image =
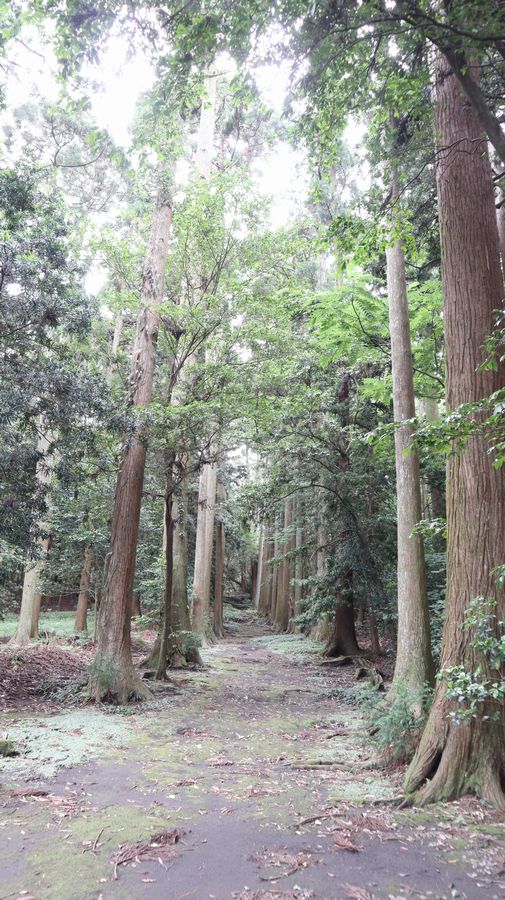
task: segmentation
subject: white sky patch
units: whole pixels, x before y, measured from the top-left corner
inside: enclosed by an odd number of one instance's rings
[[[257,67],[254,71],[254,78],[261,96],[265,103],[278,113],[282,112],[283,107],[288,91],[291,75],[291,67],[288,61],[284,61],[276,65],[266,65]]]
[[[143,55],[138,53],[133,56],[129,56],[127,44],[120,36],[113,36],[108,42],[99,67],[87,65],[84,69],[84,76],[101,82],[101,88],[91,96],[92,112],[99,126],[106,129],[115,142],[124,147],[128,147],[131,143],[130,127],[134,116],[136,105],[141,94],[150,89],[154,82],[154,70],[148,59]]]
[[[273,200],[271,211],[271,224],[274,229],[285,226],[296,216],[308,193],[309,177],[306,164],[305,156],[302,152],[295,150],[286,143],[280,143],[275,149],[255,164],[256,181],[259,191],[264,195],[271,196]]]

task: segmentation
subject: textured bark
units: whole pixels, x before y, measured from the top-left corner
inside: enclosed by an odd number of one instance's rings
[[[162,625],[159,643],[157,669],[156,675],[157,679],[162,680],[166,678],[166,672],[170,639],[172,628],[173,567],[174,559],[174,523],[172,511],[173,503],[173,466],[175,458],[167,460],[168,465],[167,478],[164,501],[164,548],[165,568]]]
[[[50,544],[50,539],[48,535],[48,522],[38,521],[37,528],[44,536],[37,538],[37,550],[38,554],[36,558],[27,560],[24,573],[20,611],[15,634],[10,641],[10,645],[19,647],[27,645],[32,637],[38,636],[38,620],[40,611],[41,599],[40,587],[47,554]],[[48,452],[51,442],[51,435],[46,431],[41,421],[37,443],[38,462],[36,468],[36,479],[39,489],[44,490],[50,479],[50,468],[48,460]]]
[[[293,504],[291,499],[287,498],[284,503],[283,520],[283,533],[279,551],[280,555],[284,557],[279,567],[277,586],[277,595],[275,619],[275,625],[279,631],[286,631],[288,627],[290,616],[290,608],[289,599],[290,595],[291,567],[291,563],[288,555],[291,545],[291,531],[293,512]]]
[[[344,656],[352,656],[360,654],[355,628],[353,598],[352,575],[348,574],[340,577],[338,581],[336,597],[336,606],[330,634],[325,650],[325,656],[331,657]]]
[[[86,546],[84,553],[84,557],[80,581],[80,585],[76,613],[74,629],[76,633],[82,632],[87,633],[87,617],[89,598],[89,592],[93,563],[93,552],[91,546]]]
[[[258,548],[258,553],[257,574],[255,586],[255,590],[253,594],[253,601],[256,609],[259,610],[260,604],[260,598],[262,586],[262,581],[264,577],[264,557],[266,548],[265,543],[265,526],[261,523],[260,530]]]
[[[269,562],[273,555],[272,530],[268,525],[263,525],[264,533],[262,559],[261,572],[258,578],[259,595],[258,606],[258,615],[267,617],[269,612],[270,594],[270,583],[272,575],[271,568]]]
[[[171,615],[171,633],[168,652],[168,659],[171,667],[184,667],[190,664],[202,665],[202,661],[191,623],[188,600],[187,580],[188,576],[188,556],[186,523],[187,515],[187,478],[183,477],[173,501],[172,515],[174,524],[173,539],[173,577]]]
[[[302,588],[299,582],[303,579],[303,559],[302,555],[303,537],[303,529],[299,526],[297,526],[295,534],[295,548],[297,552],[295,559],[295,567],[294,604],[294,612],[295,616],[299,615],[301,610]]]
[[[503,283],[500,269],[497,230],[491,173],[486,144],[476,116],[441,58],[436,65],[435,131],[438,146],[437,173],[444,295],[447,411],[451,412],[462,403],[476,401],[505,386],[505,368],[502,364],[497,371],[478,370],[485,356],[484,344],[493,327],[493,310],[503,306]],[[481,666],[484,676],[492,677],[486,658],[472,646],[474,633],[462,627],[469,601],[479,596],[498,598],[497,619],[505,617],[503,591],[497,591],[492,572],[505,559],[505,469],[495,470],[483,435],[472,437],[463,453],[450,456],[447,465],[447,595],[440,668],[462,665],[471,673]],[[405,786],[408,793],[416,791],[415,803],[455,798],[466,792],[475,793],[504,809],[505,797],[499,779],[505,775],[505,712],[483,703],[482,715],[498,714],[498,719],[473,718],[469,724],[455,725],[449,716],[451,705],[447,697],[444,681],[440,681],[420,745],[407,773]]]
[[[151,693],[134,670],[131,652],[131,621],[132,597],[148,434],[141,422],[134,433],[125,436],[115,495],[105,589],[101,605],[97,648],[90,681],[90,697],[99,700],[114,700],[122,704],[133,697],[143,698]],[[143,275],[141,301],[132,358],[131,379],[131,404],[136,407],[148,408],[152,396],[160,305],[162,300],[172,217],[172,203],[166,177],[162,171],[152,221],[151,231]]]
[[[207,534],[208,486],[209,466],[204,466],[200,473],[197,514],[196,541],[194,567],[192,611],[192,628],[202,641],[205,640],[208,612],[206,608],[205,597]]]
[[[192,620],[193,629],[203,643],[209,634],[209,607],[214,525],[214,511],[217,473],[215,464],[205,464],[200,472],[198,501],[193,591]],[[204,95],[201,106],[195,163],[196,170],[201,179],[208,182],[211,175],[215,124],[217,79],[212,72],[205,78]]]
[[[214,599],[213,616],[213,624],[214,632],[217,637],[222,637],[223,633],[223,606],[224,584],[225,542],[225,527],[224,522],[220,516],[216,524],[215,565]],[[225,497],[225,491],[223,483],[218,481],[218,486],[216,499],[221,508],[221,516],[222,516],[222,507]]]
[[[396,425],[395,432],[396,495],[397,507],[397,567],[398,629],[397,652],[392,688],[393,693],[402,684],[417,695],[424,683],[433,683],[434,671],[431,649],[424,552],[422,536],[413,532],[422,517],[419,462],[417,451],[410,449],[413,427],[404,422],[415,417],[413,370],[404,253],[402,243],[398,238],[386,252],[391,343],[394,417]],[[393,177],[392,200],[396,208],[399,198],[399,190],[395,172]]]
[[[276,619],[276,610],[278,589],[279,567],[277,563],[272,564],[272,576],[270,588],[270,598],[269,621],[273,624]],[[280,518],[278,515],[275,520],[273,539],[273,554],[272,559],[277,559],[279,555],[280,549],[279,531],[280,527]]]
[[[505,278],[505,192],[502,188],[499,192],[499,200],[500,204],[496,212],[497,218],[498,233],[502,272],[502,273]],[[505,172],[503,177],[505,180]]]

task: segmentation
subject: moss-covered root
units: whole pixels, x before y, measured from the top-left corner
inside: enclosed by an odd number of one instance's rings
[[[503,788],[505,773],[505,745],[503,741],[503,729],[500,722],[476,720],[456,725],[448,718],[446,709],[444,717],[430,716],[417,751],[407,772],[404,785],[407,797],[419,807],[433,802],[454,800],[468,793],[474,794],[499,809],[505,809],[505,794]]]
[[[133,701],[149,699],[153,695],[143,679],[139,676],[130,660],[116,660],[96,656],[91,669],[89,685],[89,696],[92,701],[123,705]]]

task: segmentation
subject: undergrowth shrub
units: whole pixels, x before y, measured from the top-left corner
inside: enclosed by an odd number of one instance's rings
[[[433,695],[433,689],[426,683],[420,692],[414,692],[406,686],[400,686],[391,701],[375,693],[370,693],[364,702],[367,709],[370,732],[384,763],[396,763],[409,761],[413,755],[427,718]],[[422,710],[420,716],[413,711],[417,708]]]

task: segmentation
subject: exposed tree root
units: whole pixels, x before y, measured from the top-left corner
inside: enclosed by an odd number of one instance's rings
[[[505,793],[503,788],[505,773],[505,745],[503,741],[503,723],[491,720],[476,719],[457,725],[450,720],[446,703],[440,702],[434,704],[419,746],[406,775],[405,782],[406,800],[418,806],[423,806],[434,802],[455,800],[466,794],[472,794],[488,802],[497,809],[505,809]]]
[[[107,659],[95,659],[90,676],[89,689],[89,696],[91,701],[122,705],[135,701],[150,699],[152,695],[151,691],[146,683],[139,675],[129,661],[118,661]]]

